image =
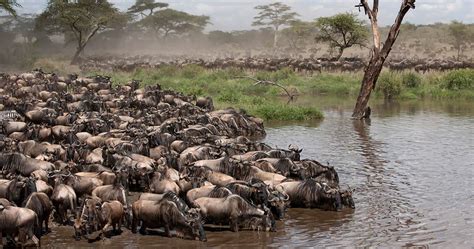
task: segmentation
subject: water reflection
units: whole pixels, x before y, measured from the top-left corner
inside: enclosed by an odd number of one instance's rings
[[[381,117],[390,117],[399,116],[402,111],[404,115],[414,115],[423,112],[433,112],[445,114],[451,116],[474,117],[474,106],[471,101],[459,100],[452,100],[448,99],[442,100],[433,100],[429,99],[417,100],[392,100],[388,101],[383,99],[372,99],[371,104],[373,115]],[[295,103],[307,106],[312,106],[326,111],[330,111],[340,116],[346,111],[352,110],[354,103],[354,98],[349,97],[343,98],[345,97],[322,96],[314,97],[300,96]]]

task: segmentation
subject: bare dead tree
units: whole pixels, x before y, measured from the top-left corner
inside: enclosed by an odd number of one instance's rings
[[[378,78],[383,67],[383,65],[389,54],[399,34],[402,21],[409,10],[415,8],[415,0],[400,0],[402,1],[400,9],[394,23],[391,27],[388,35],[382,47],[381,44],[381,40],[378,22],[379,0],[373,0],[372,8],[368,5],[368,0],[360,0],[360,4],[356,5],[359,9],[363,8],[371,23],[373,38],[373,46],[369,63],[366,68],[358,97],[353,113],[352,117],[359,119],[367,117],[366,112],[368,102],[372,91],[375,87]]]
[[[261,80],[248,76],[243,76],[241,77],[236,77],[239,78],[243,78],[250,79],[254,81],[254,86],[259,85],[269,85],[278,87],[284,90],[286,94],[288,97],[288,103],[289,103],[294,100],[295,95],[290,93],[285,87],[275,82],[268,80]]]

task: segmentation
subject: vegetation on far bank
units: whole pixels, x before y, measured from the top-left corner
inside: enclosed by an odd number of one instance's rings
[[[295,95],[325,95],[355,98],[359,91],[362,73],[327,73],[308,75],[299,74],[289,69],[284,69],[273,72],[262,71],[254,72],[245,71],[235,68],[219,70],[207,70],[198,66],[189,65],[182,68],[171,66],[167,66],[157,69],[139,69],[132,72],[81,72],[81,74],[90,75],[98,74],[111,76],[113,84],[125,84],[133,79],[141,81],[142,86],[159,84],[164,88],[171,89],[198,96],[211,96],[218,108],[234,107],[243,109],[254,115],[261,117],[267,120],[305,120],[322,118],[321,112],[311,107],[299,106],[292,103],[287,104],[286,96],[280,88],[271,86],[255,85],[253,81],[242,77],[250,75],[256,78],[274,81],[282,85]],[[404,99],[443,98],[450,98],[474,100],[474,70],[469,69],[446,72],[435,72],[424,74],[412,72],[398,72],[384,71],[379,79],[375,93],[376,98]],[[34,65],[48,71],[52,71],[63,74],[80,71],[77,67],[71,68],[66,61],[62,63],[48,60],[40,60]]]

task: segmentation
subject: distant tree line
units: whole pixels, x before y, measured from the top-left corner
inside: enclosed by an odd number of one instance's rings
[[[337,59],[342,57],[345,50],[354,46],[363,48],[367,46],[370,25],[351,13],[343,13],[328,17],[321,17],[311,21],[300,20],[298,14],[287,5],[279,2],[256,6],[257,14],[252,25],[259,29],[227,32],[218,30],[203,32],[211,23],[210,16],[195,15],[173,9],[166,3],[153,0],[137,0],[127,11],[122,11],[106,0],[49,0],[46,8],[40,15],[18,15],[17,10],[21,7],[16,0],[0,0],[0,13],[8,15],[0,17],[0,46],[14,49],[0,53],[0,61],[8,59],[6,53],[28,52],[35,47],[48,51],[59,48],[51,45],[60,38],[65,45],[75,49],[71,63],[78,63],[87,47],[109,47],[118,41],[133,42],[143,41],[148,44],[171,44],[188,39],[205,41],[215,47],[223,47],[246,49],[266,48],[273,53],[283,52],[296,56],[303,52],[313,54],[321,49],[317,44],[326,44],[329,49],[329,55]],[[454,22],[449,25],[449,42],[456,51],[458,59],[462,57],[465,50],[469,49],[474,39],[472,28],[460,22]],[[415,30],[418,26],[409,23],[401,25],[402,30]]]

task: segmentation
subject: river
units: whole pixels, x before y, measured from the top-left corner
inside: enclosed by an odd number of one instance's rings
[[[267,124],[267,136],[264,141],[273,146],[285,148],[290,144],[296,144],[303,149],[302,158],[312,158],[334,166],[338,172],[342,184],[347,184],[354,189],[355,210],[345,210],[341,212],[329,212],[305,209],[290,209],[285,220],[277,223],[276,233],[213,231],[207,233],[208,243],[151,236],[132,235],[127,229],[122,235],[91,244],[84,241],[74,242],[72,228],[55,229],[41,240],[44,247],[55,248],[96,247],[101,248],[149,248],[154,247],[187,248],[226,247],[230,248],[277,247],[407,247],[415,246],[430,247],[474,248],[474,103],[459,101],[416,101],[392,102],[376,101],[372,103],[373,116],[370,122],[351,121],[350,117],[353,101],[349,99],[321,97],[298,99],[302,103],[317,106],[325,112],[325,120],[308,122],[272,123]]]

